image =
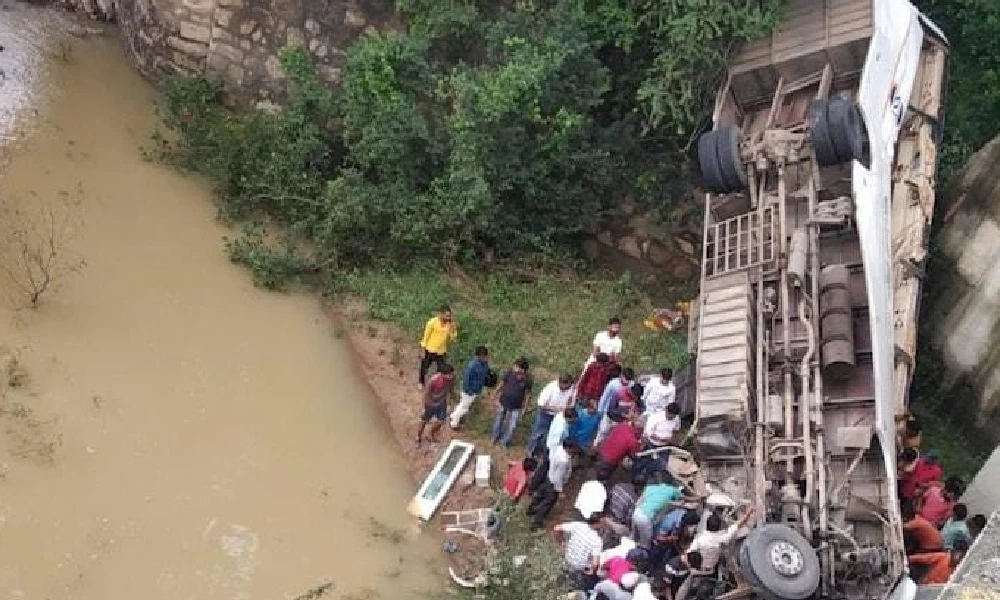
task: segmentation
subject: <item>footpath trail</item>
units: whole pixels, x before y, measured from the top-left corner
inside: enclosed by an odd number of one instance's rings
[[[334,581],[334,599],[416,598],[441,584],[434,536],[417,535],[404,508],[414,489],[364,385],[351,368],[350,355],[315,299],[262,292],[253,287],[248,273],[226,260],[208,189],[200,182],[143,160],[138,149],[153,127],[152,90],[133,73],[112,36],[69,39],[69,51],[30,35],[42,12],[24,7],[3,12],[0,35],[10,57],[20,54],[49,64],[50,102],[37,104],[37,129],[14,151],[4,148],[7,163],[0,177],[0,199],[6,208],[67,210],[75,226],[63,255],[87,264],[33,310],[16,310],[17,296],[5,285],[0,312],[3,395],[0,401],[0,597],[59,600],[238,600],[291,598],[325,581]],[[23,63],[6,76],[30,72]]]

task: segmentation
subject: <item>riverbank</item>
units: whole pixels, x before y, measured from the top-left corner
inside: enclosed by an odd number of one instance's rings
[[[332,600],[418,599],[443,587],[438,538],[420,534],[404,508],[414,489],[392,444],[371,444],[383,436],[379,414],[314,294],[272,294],[256,288],[245,270],[225,260],[221,240],[228,230],[214,219],[211,192],[205,181],[145,160],[138,151],[154,125],[154,91],[131,69],[113,36],[43,40],[34,33],[57,34],[40,19],[46,10],[16,5],[0,19],[0,63],[8,79],[39,76],[48,93],[25,106],[35,125],[15,148],[5,147],[0,201],[0,345],[0,534],[0,589],[12,598],[71,600],[293,598],[328,581],[335,585],[323,597]],[[8,283],[19,262],[8,262],[11,216],[49,208],[73,224],[58,246],[58,256],[81,267],[63,275],[35,306]],[[10,61],[30,50],[45,70]],[[24,238],[35,249],[36,233],[54,232],[44,220]]]
[[[529,359],[536,392],[561,372],[577,375],[590,349],[591,338],[614,315],[623,319],[624,362],[642,373],[665,367],[679,368],[687,358],[684,334],[651,331],[642,324],[655,307],[652,300],[626,278],[586,278],[578,275],[529,272],[510,272],[476,277],[453,268],[448,272],[372,273],[339,278],[332,299],[327,302],[327,312],[338,331],[352,348],[353,363],[368,382],[386,417],[386,421],[416,483],[423,480],[450,439],[463,439],[477,444],[477,451],[492,454],[495,480],[501,477],[506,460],[523,458],[524,441],[535,414],[531,410],[522,417],[512,449],[506,452],[491,445],[489,435],[494,406],[486,397],[477,401],[458,434],[444,426],[440,444],[414,444],[421,408],[421,396],[415,384],[420,352],[418,341],[425,319],[442,303],[449,303],[455,312],[460,334],[450,353],[450,360],[459,370],[469,358],[475,345],[484,344],[491,350],[490,362],[500,374],[522,355]],[[480,500],[480,494],[464,501],[461,494],[454,494],[446,502],[445,508],[476,508],[467,504]]]

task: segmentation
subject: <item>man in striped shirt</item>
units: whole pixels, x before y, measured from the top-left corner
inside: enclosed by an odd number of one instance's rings
[[[575,589],[590,591],[596,585],[598,578],[596,572],[600,555],[603,548],[602,534],[604,516],[600,513],[594,513],[585,521],[576,521],[559,524],[554,529],[554,534],[557,542],[564,551],[564,567],[568,573]]]

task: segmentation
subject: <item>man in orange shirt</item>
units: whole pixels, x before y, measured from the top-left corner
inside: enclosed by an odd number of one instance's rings
[[[957,541],[950,552],[934,552],[918,554],[912,554],[908,556],[908,561],[915,574],[921,570],[925,571],[917,579],[920,584],[946,584],[968,549],[969,544],[966,540],[962,539]]]
[[[925,553],[940,552],[943,548],[943,538],[937,528],[925,518],[917,513],[912,501],[904,501],[900,506],[904,533],[912,538],[914,544],[913,553]]]

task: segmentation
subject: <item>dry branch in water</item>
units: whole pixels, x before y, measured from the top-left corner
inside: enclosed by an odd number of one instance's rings
[[[44,294],[56,291],[66,278],[80,271],[86,262],[72,251],[71,246],[81,226],[80,204],[66,197],[54,202],[41,201],[29,203],[12,202],[7,200],[0,202],[0,274],[3,278],[3,288],[14,309],[37,307]]]

